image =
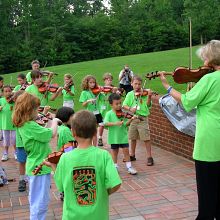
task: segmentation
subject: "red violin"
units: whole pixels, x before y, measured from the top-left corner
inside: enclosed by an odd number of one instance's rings
[[[65,150],[67,149],[67,148],[72,150],[76,148],[78,144],[77,145],[77,141],[71,141],[69,142],[62,147],[60,151],[56,152],[54,152],[48,155],[48,156],[45,160],[51,163],[58,164],[58,163],[60,159],[60,158],[64,152],[69,152]],[[36,175],[41,172],[43,165],[44,167],[44,162],[42,162],[39,166],[35,166],[37,167],[31,172],[35,175]]]
[[[96,87],[90,90],[92,91],[94,95],[97,95],[102,92],[105,93],[114,93],[112,92],[117,93],[119,93],[121,95],[123,93],[124,89],[111,86],[100,86]]]
[[[122,110],[117,110],[116,112],[116,116],[119,118],[124,118],[131,119],[134,115],[134,114],[130,112],[126,112],[121,109]]]
[[[49,92],[53,93],[57,92],[58,88],[59,90],[59,85],[57,84],[49,84],[45,82],[38,88],[38,90],[39,92],[44,94],[45,92]]]
[[[38,113],[38,116],[35,121],[40,125],[44,126],[48,121],[48,120],[52,120],[52,118],[50,114],[49,113],[45,114],[41,113]]]

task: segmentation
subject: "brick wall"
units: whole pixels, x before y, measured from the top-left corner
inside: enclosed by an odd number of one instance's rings
[[[149,118],[149,123],[150,127],[152,144],[153,144],[166,150],[187,158],[192,160],[192,154],[194,139],[193,137],[186,135],[178,131],[170,122],[162,111],[158,101],[160,97],[161,96],[155,96],[151,99],[153,99],[153,105],[151,110],[151,114]]]

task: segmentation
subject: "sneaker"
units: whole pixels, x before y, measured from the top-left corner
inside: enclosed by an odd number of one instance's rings
[[[23,192],[26,191],[26,181],[25,180],[21,180],[19,181],[18,190],[19,192]]]
[[[98,146],[103,146],[103,142],[102,138],[99,138],[98,141]]]
[[[131,156],[130,157],[130,161],[136,161],[136,159],[135,155]]]
[[[3,154],[2,157],[1,161],[7,161],[8,159],[8,154]]]
[[[14,156],[15,160],[17,160],[17,153],[15,151]]]
[[[128,173],[132,175],[136,175],[137,173],[136,169],[132,167],[128,168]]]

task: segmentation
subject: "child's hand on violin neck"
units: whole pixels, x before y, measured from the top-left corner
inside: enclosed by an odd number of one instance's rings
[[[90,99],[89,98],[88,103],[90,103],[94,104],[96,100],[97,99]]]
[[[47,114],[50,109],[50,106],[45,106],[43,112],[43,114]]]
[[[133,113],[135,113],[137,109],[136,107],[132,107],[134,108],[130,108],[129,111]]]

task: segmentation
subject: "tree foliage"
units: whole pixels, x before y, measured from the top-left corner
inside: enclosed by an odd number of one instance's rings
[[[3,73],[28,69],[32,60],[37,58],[42,64],[46,63],[49,66],[102,58],[116,56],[171,49],[175,48],[188,46],[188,17],[192,17],[194,43],[199,43],[201,38],[207,41],[220,35],[219,16],[220,0],[129,0],[109,0],[107,7],[102,0],[40,0],[36,1],[32,0],[0,0],[0,72]]]

